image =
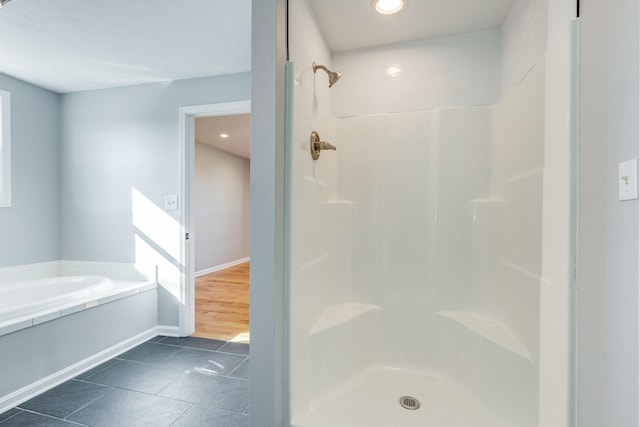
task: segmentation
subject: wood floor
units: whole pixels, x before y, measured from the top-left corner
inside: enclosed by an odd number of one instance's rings
[[[249,342],[249,261],[242,264],[202,276],[195,279],[195,318],[196,328],[194,336],[237,342]]]

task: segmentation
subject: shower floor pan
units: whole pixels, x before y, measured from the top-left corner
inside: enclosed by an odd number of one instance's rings
[[[293,427],[387,427],[391,426],[404,427],[507,427],[489,414],[486,409],[461,387],[451,380],[439,374],[380,366],[376,366],[368,369],[353,379],[314,401],[309,412],[292,420]],[[400,399],[405,396],[410,396],[420,401],[420,407],[416,410],[404,409],[400,403]]]

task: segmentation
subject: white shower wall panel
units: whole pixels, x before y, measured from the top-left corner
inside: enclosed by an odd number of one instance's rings
[[[476,303],[469,294],[470,272],[471,260],[469,251],[471,240],[466,227],[467,221],[467,205],[469,201],[487,197],[490,193],[491,170],[490,159],[491,137],[491,109],[487,107],[447,109],[434,112],[436,125],[434,127],[436,137],[437,163],[434,165],[436,184],[432,192],[434,202],[436,239],[435,244],[434,285],[438,291],[437,299],[440,306],[446,309],[472,309]]]
[[[470,287],[469,233],[466,228],[467,202],[488,195],[490,181],[491,109],[483,107],[387,115],[380,115],[339,120],[339,139],[341,143],[339,177],[339,190],[342,198],[354,201],[356,211],[353,224],[352,253],[353,297],[358,301],[381,306],[383,310],[385,341],[390,344],[389,349],[382,357],[388,362],[410,365],[424,365],[430,362],[433,350],[434,324],[432,319],[435,312],[445,308],[465,309],[475,304],[475,300],[467,295]]]
[[[332,94],[332,110],[336,117],[353,117],[372,114],[394,113],[431,110],[436,108],[470,106],[495,104],[500,99],[501,45],[500,29],[420,40],[361,50],[333,53],[333,67],[342,73],[342,78]]]
[[[497,195],[501,196],[505,194],[505,186],[508,181],[529,173],[541,170],[544,164],[544,116],[545,88],[544,62],[531,70],[518,85],[505,93],[500,103],[494,105],[493,126],[494,134],[492,152],[493,181],[492,186]]]
[[[340,154],[340,193],[344,199],[352,200],[356,207],[352,243],[353,250],[352,259],[353,297],[358,301],[383,307],[383,328],[378,332],[384,336],[387,349],[377,357],[386,361],[401,359],[404,363],[422,365],[428,362],[430,351],[430,324],[427,317],[433,311],[434,291],[428,284],[432,234],[429,192],[432,160],[431,137],[431,114],[423,112],[394,115],[382,115],[339,120],[339,135],[343,148]]]
[[[501,46],[502,70],[501,85],[503,94],[509,93],[510,90],[517,86],[536,65],[544,61],[547,49],[548,27],[548,0],[516,0],[510,11],[501,31],[502,41]]]
[[[330,96],[327,77],[322,71],[315,75],[312,68],[313,61],[331,68],[331,57],[308,2],[303,0],[290,3],[290,55],[294,64],[293,79],[293,129],[287,142],[288,212],[287,272],[288,282],[289,374],[291,379],[289,393],[290,416],[309,410],[312,397],[323,389],[332,387],[348,373],[355,370],[358,357],[377,354],[373,349],[364,353],[367,346],[354,339],[360,331],[352,330],[359,323],[347,321],[358,317],[359,311],[345,304],[351,302],[351,221],[354,210],[353,203],[339,201],[337,192],[338,174],[338,155],[343,148],[337,140],[337,124],[330,112]],[[338,146],[338,152],[323,151],[320,159],[314,162],[310,153],[310,133],[316,130],[322,139]],[[374,331],[369,330],[362,338],[375,337]]]
[[[495,319],[501,318],[503,310],[502,301],[495,296],[500,294],[498,279],[502,250],[502,226],[504,219],[504,199],[477,199],[470,201],[467,205],[466,231],[469,237],[468,246],[465,252],[470,261],[469,280],[463,284],[465,291],[466,308],[473,313],[480,313]]]

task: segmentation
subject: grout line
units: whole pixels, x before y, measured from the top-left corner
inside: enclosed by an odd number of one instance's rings
[[[221,346],[216,349],[208,349],[190,346],[179,345],[177,344],[172,344],[157,342],[152,342],[149,344],[161,344],[165,346],[175,347],[183,349],[183,348],[199,350],[206,351],[214,352],[217,351],[225,345]]]
[[[191,405],[177,418],[169,425],[172,426],[185,416],[188,411],[195,406],[194,405],[192,402]]]
[[[65,417],[65,421],[69,421],[67,418],[73,415],[91,404],[104,397],[104,394],[102,394],[96,398],[92,400],[88,403],[84,405],[80,408],[75,411],[74,411]],[[96,383],[92,383],[90,384],[94,384]]]
[[[159,397],[163,397],[165,396],[160,396],[158,395],[176,382],[181,378],[183,377],[186,372],[181,372],[180,374],[176,376],[177,377],[155,394],[155,395]]]
[[[161,344],[165,346],[178,348],[183,349],[197,350],[209,352],[213,352],[225,354],[229,354],[239,356],[248,357],[248,355],[241,353],[237,353],[226,351],[221,351],[222,348],[227,342],[221,346],[216,349],[208,349],[196,347],[180,345],[176,344],[172,344],[157,342],[144,342],[150,344]],[[129,360],[127,359],[121,359],[124,360]],[[169,357],[171,356],[166,356]]]
[[[118,359],[119,361],[135,363],[152,366],[169,370],[176,370],[181,371],[180,375],[191,372],[196,373],[200,373],[190,368],[185,370],[185,369],[163,364],[151,362],[147,362],[127,359]],[[219,377],[228,377],[229,375],[214,373],[207,373],[206,375],[218,376]],[[100,384],[88,380],[88,378],[83,380],[75,379],[73,380],[77,381],[81,381],[96,384]],[[250,357],[246,356],[240,356],[245,358],[240,364],[244,363]]]
[[[243,379],[243,378],[232,377],[232,374],[236,372],[240,367],[241,366],[250,358],[248,357],[246,357],[245,360],[244,360],[230,372],[229,373],[227,376],[232,378]]]
[[[214,373],[208,373],[207,376],[219,377],[248,382],[248,379],[240,378],[230,376],[241,366],[250,359],[249,355],[223,352],[216,350],[212,350],[168,344],[163,344],[166,346],[176,347],[180,349],[158,362],[146,362],[115,357],[104,362],[99,367],[103,365],[110,364],[83,379],[73,378],[68,381],[81,382],[104,387],[105,391],[110,389],[127,391],[133,393],[137,393],[148,396],[152,396],[178,402],[184,402],[191,405],[170,425],[172,425],[180,419],[192,408],[196,405],[204,406],[249,416],[245,412],[249,406],[248,404],[241,412],[226,408],[221,408],[214,405],[200,404],[194,402],[158,395],[163,391],[173,384],[189,372],[199,373],[190,369],[185,370],[180,368],[160,364],[183,349],[200,350],[212,353],[216,353],[232,355],[243,359],[235,368],[225,375]],[[176,378],[156,393],[154,394],[111,385],[98,383],[90,380],[91,378],[104,371],[121,363],[122,361],[129,362],[161,368],[168,370],[180,371]],[[73,415],[105,396],[104,393],[68,415],[67,418],[60,418],[35,411],[22,408],[18,406],[14,407],[18,412],[4,420],[0,424],[18,415],[22,412],[27,412],[59,420],[76,425],[88,427],[86,425],[67,419]],[[152,344],[160,344],[162,340]],[[221,348],[229,342],[227,342],[218,348]]]
[[[201,406],[205,406],[220,410],[230,412],[237,414],[245,415],[249,415],[242,412],[240,412],[232,409],[222,408],[212,405],[203,405]],[[247,409],[245,407],[243,411]],[[249,405],[246,406],[249,407]]]
[[[148,396],[153,396],[165,399],[176,400],[172,398],[161,396],[157,396],[157,394],[152,394],[147,392],[136,390],[131,389],[124,387],[107,384],[93,382],[87,381],[82,381],[94,385],[98,385],[108,389],[119,390],[135,393],[142,394]],[[100,397],[91,402],[92,403],[104,396],[100,396]],[[179,374],[177,378],[183,375]]]
[[[99,367],[103,367],[102,368],[82,379],[83,380],[89,379],[90,378],[107,369],[120,363],[121,359],[113,358],[112,358],[93,368],[85,372],[83,372],[83,374],[91,370],[93,370]],[[71,379],[72,380],[77,380],[77,376]],[[109,364],[109,362],[111,362],[113,361],[116,363]],[[103,365],[108,365],[106,366]]]
[[[127,359],[117,358],[118,361],[123,362],[130,362],[148,365],[159,367],[167,368],[168,366],[153,362],[148,362],[135,360]]]
[[[0,420],[0,424],[1,424],[10,419],[21,413],[23,410],[17,407],[11,409],[15,409],[17,412],[1,421]],[[11,410],[10,408],[9,410]]]
[[[77,425],[85,427],[90,427],[88,425],[65,419],[56,417],[48,414],[41,413],[36,411],[25,409],[21,409],[21,411],[38,415],[48,418],[49,418],[61,421],[68,423]]]
[[[249,357],[249,356],[245,354],[235,353],[228,352],[216,351],[217,353],[233,355],[237,356],[246,357],[244,358]]]

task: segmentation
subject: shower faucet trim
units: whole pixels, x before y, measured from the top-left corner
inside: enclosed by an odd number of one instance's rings
[[[322,150],[331,150],[335,151],[338,149],[333,145],[326,141],[321,141],[319,134],[315,131],[312,131],[310,138],[310,147],[311,155],[313,160],[318,160],[320,156]]]

